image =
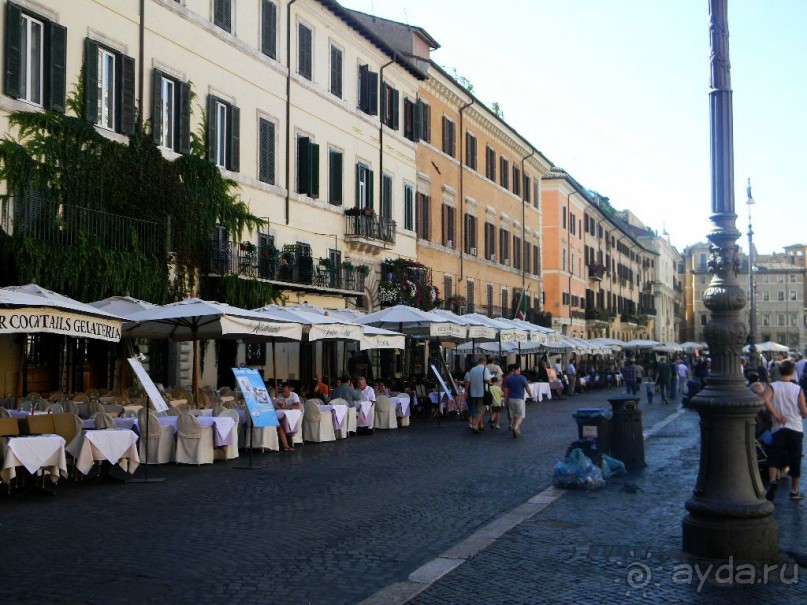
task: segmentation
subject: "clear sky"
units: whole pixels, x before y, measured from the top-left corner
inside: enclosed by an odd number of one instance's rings
[[[367,0],[340,0],[346,7],[423,27],[442,45],[432,56],[437,63],[471,80],[478,99],[500,103],[506,120],[556,165],[570,172],[582,185],[609,197],[615,208],[629,209],[660,234],[665,227],[678,250],[705,238],[710,229],[709,88],[708,4],[706,0]],[[807,81],[804,64],[807,57],[807,0],[729,0],[729,23],[734,103],[735,205],[743,250],[747,250],[748,209],[746,202],[746,178],[751,178],[754,198],[753,219],[756,248],[763,253],[775,252],[792,243],[807,243],[807,209],[801,197],[801,181],[807,173]]]

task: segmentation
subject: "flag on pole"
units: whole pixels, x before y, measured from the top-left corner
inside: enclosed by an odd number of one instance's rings
[[[526,320],[527,313],[528,309],[528,305],[529,301],[526,295],[526,291],[522,291],[519,300],[516,310],[515,314],[515,318],[521,320]]]

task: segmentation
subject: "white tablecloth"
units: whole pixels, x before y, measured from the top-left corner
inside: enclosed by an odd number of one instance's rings
[[[374,415],[373,406],[374,402],[362,401],[359,405],[357,422],[357,426],[362,427],[367,427],[372,428],[374,423]]]
[[[105,460],[118,465],[126,472],[134,473],[139,465],[140,460],[136,445],[138,436],[131,430],[123,428],[100,430],[85,430],[82,437],[75,445],[76,451],[70,450],[76,458],[76,465],[79,471],[86,475],[90,472],[95,461],[101,461]]]
[[[551,400],[552,398],[550,384],[545,382],[535,382],[533,383],[529,383],[529,387],[532,394],[531,399],[541,402],[544,397]]]
[[[197,418],[202,428],[214,426],[214,445],[217,447],[232,444],[232,432],[236,422],[232,418],[226,417],[198,416]],[[134,430],[139,431],[139,424],[137,418],[114,418],[116,428]],[[171,426],[176,434],[177,426],[178,416],[157,416],[158,421],[161,426]],[[83,425],[85,429],[95,429],[95,419],[88,419],[83,421]]]
[[[284,429],[287,434],[291,434],[299,432],[301,427],[300,426],[303,413],[301,410],[290,409],[292,410],[277,409],[276,412],[277,417],[281,422]]]
[[[337,432],[343,429],[344,423],[348,409],[348,405],[338,404],[325,404],[319,405],[320,411],[328,411],[332,412],[334,431]]]
[[[59,475],[67,477],[67,467],[64,447],[66,441],[59,435],[39,435],[37,436],[13,437],[9,438],[4,452],[2,469],[0,471],[0,478],[7,483],[16,476],[16,466],[24,466],[29,473],[34,474],[41,468],[46,470],[50,475],[53,482],[58,481]]]
[[[401,394],[396,396],[390,397],[391,401],[395,404],[396,408],[396,417],[406,417],[410,416],[410,396],[406,394]]]

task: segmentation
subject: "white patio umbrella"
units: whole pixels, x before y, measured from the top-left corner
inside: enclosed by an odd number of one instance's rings
[[[193,361],[192,380],[194,397],[198,399],[198,339],[239,338],[257,340],[268,340],[274,338],[281,338],[289,340],[301,340],[303,327],[302,323],[273,318],[268,314],[242,309],[223,303],[202,300],[197,298],[191,298],[146,310],[132,315],[124,327],[124,334],[128,336],[160,339],[167,338],[176,341],[193,341]]]
[[[122,319],[121,317],[33,284],[22,286],[11,286],[0,289],[0,333],[47,333],[60,334],[80,338],[88,338],[116,342],[120,341]]]
[[[653,351],[669,354],[673,354],[679,352],[683,350],[682,346],[676,343],[666,342],[667,343],[662,343],[652,348]]]
[[[767,341],[756,345],[757,351],[762,352],[779,352],[783,353],[789,350],[787,346],[776,343],[771,341]],[[744,352],[750,346],[746,345],[744,348]]]
[[[362,317],[359,321],[362,325],[370,325],[407,334],[416,338],[422,338],[433,337],[437,339],[453,338],[458,339],[467,339],[467,329],[461,322],[453,321],[446,317],[405,305],[396,305]]]
[[[661,344],[661,343],[657,341],[637,339],[638,340],[632,340],[622,345],[622,348],[626,350],[631,350],[652,349],[657,346]]]
[[[405,349],[405,335],[400,333],[371,326],[363,326],[364,332],[360,341],[360,350],[377,349]]]
[[[680,345],[684,351],[688,352],[705,349],[707,346],[706,344],[697,342],[687,341]]]
[[[113,296],[97,301],[88,304],[97,309],[125,318],[135,313],[156,307],[157,305],[127,295],[123,296]]]

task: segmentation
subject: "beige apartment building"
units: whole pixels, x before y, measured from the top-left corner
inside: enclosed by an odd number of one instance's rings
[[[417,245],[412,215],[417,184],[416,143],[405,135],[405,112],[416,100],[425,74],[332,0],[82,0],[18,0],[2,2],[0,25],[4,34],[5,89],[0,97],[0,134],[8,134],[8,115],[14,111],[65,110],[65,98],[84,72],[87,118],[103,136],[125,144],[138,116],[146,120],[163,156],[172,160],[190,151],[192,134],[201,132],[209,160],[238,186],[240,196],[253,214],[265,220],[265,227],[239,238],[221,228],[211,235],[211,277],[232,275],[273,284],[289,304],[307,302],[332,308],[377,306],[381,261],[417,258]],[[280,374],[294,378],[305,377],[306,371],[281,361]],[[181,369],[171,382],[184,382],[189,376],[184,347],[180,347]],[[14,235],[15,199],[6,209],[5,232]],[[225,368],[245,359],[243,346],[226,354]],[[209,356],[204,379],[215,383],[213,354]]]

